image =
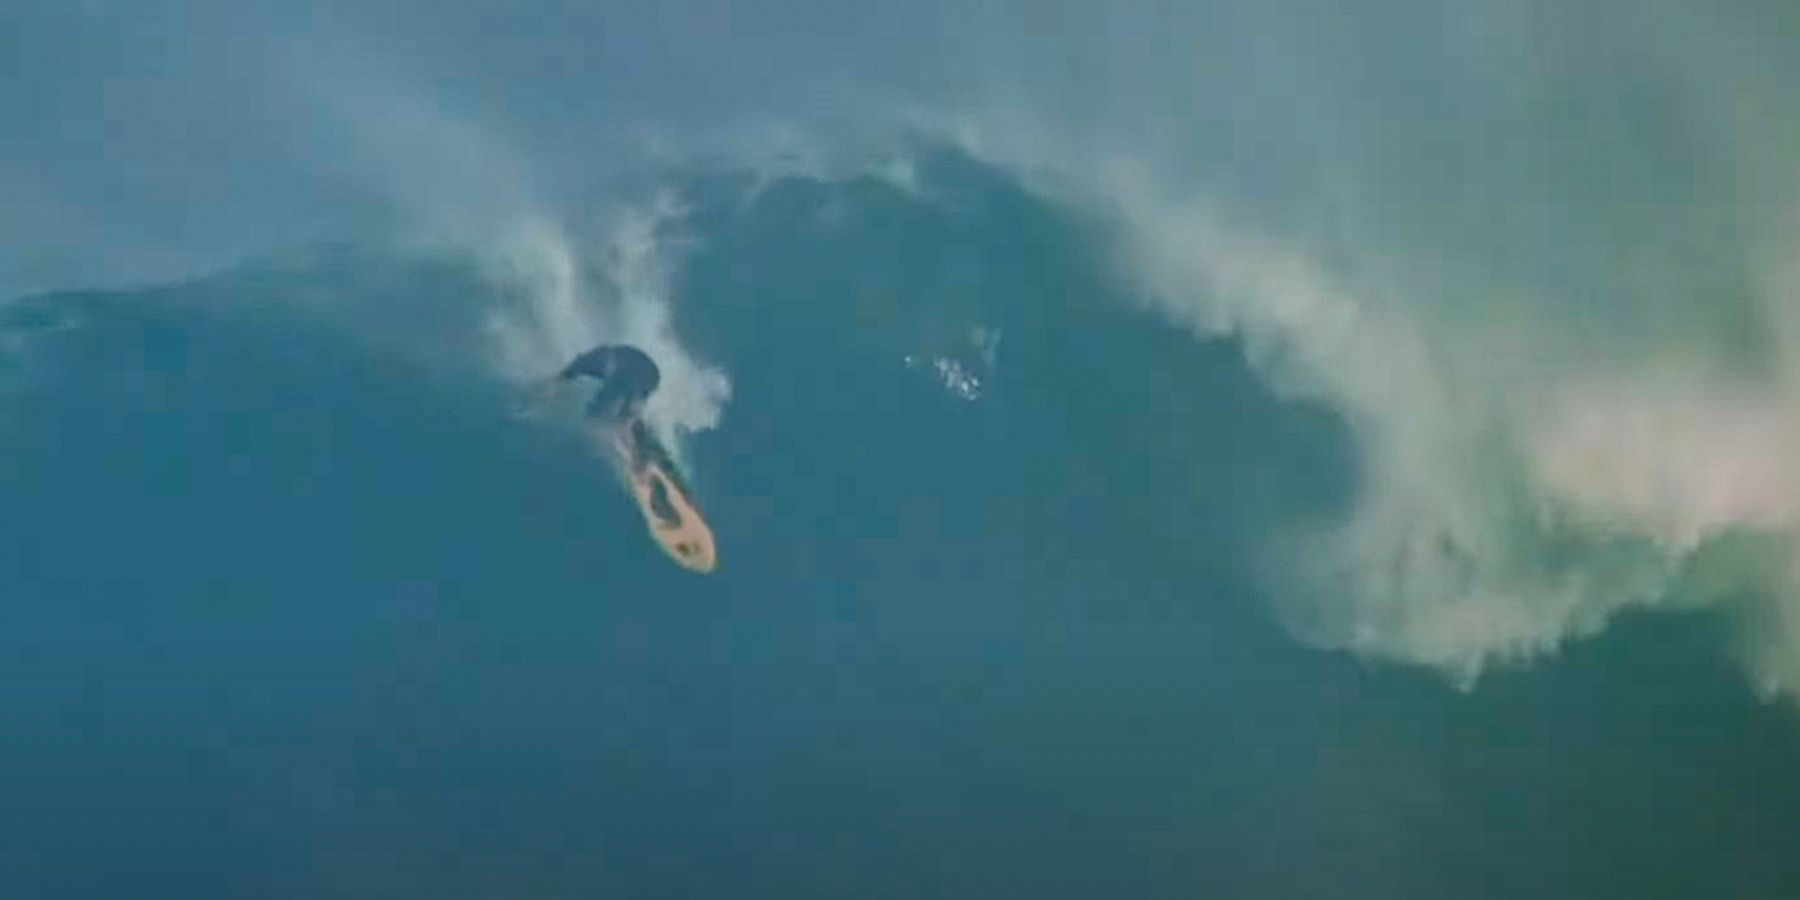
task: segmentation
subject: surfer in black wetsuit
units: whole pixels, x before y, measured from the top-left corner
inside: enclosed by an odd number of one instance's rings
[[[638,416],[645,401],[660,383],[660,370],[650,356],[635,347],[624,345],[600,345],[580,354],[559,373],[558,380],[565,383],[584,377],[598,380],[599,387],[588,404],[587,411],[590,416],[612,422],[627,422]]]
[[[660,385],[660,370],[652,358],[641,350],[627,345],[600,345],[578,355],[556,374],[535,383],[529,403],[518,414],[529,419],[550,411],[549,403],[569,396],[568,388],[590,379],[598,385],[586,406],[587,428],[602,454],[610,462],[639,507],[652,538],[671,558],[688,571],[709,573],[717,567],[717,552],[712,532],[699,511],[669,452],[640,416],[646,400]]]

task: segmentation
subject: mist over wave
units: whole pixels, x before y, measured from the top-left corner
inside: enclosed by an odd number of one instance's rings
[[[531,154],[502,131],[446,106],[441,98],[381,66],[360,68],[333,53],[310,58],[302,72],[305,97],[345,134],[340,159],[350,178],[377,184],[388,197],[402,239],[430,253],[468,256],[499,299],[481,324],[488,344],[484,352],[497,374],[521,387],[551,376],[582,351],[602,343],[635,343],[657,359],[664,379],[645,407],[646,420],[679,455],[684,435],[716,427],[730,396],[730,381],[723,372],[694,358],[675,330],[670,279],[684,246],[683,209],[675,193],[654,187],[607,192],[556,183],[531,163]]]
[[[482,250],[486,272],[496,280],[505,301],[486,321],[498,370],[513,382],[524,385],[551,375],[582,351],[604,342],[637,345],[656,358],[664,379],[645,407],[645,418],[665,440],[675,445],[684,434],[716,428],[730,395],[730,382],[723,371],[700,362],[687,350],[675,329],[671,304],[671,255],[680,254],[681,207],[671,194],[660,194],[648,208],[620,208],[605,218],[604,237],[598,249],[582,255],[563,231],[532,221],[503,236],[496,246]]]

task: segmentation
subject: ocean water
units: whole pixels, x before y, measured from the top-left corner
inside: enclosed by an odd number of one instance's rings
[[[882,178],[757,177],[717,170],[661,179],[684,208],[668,281],[672,328],[687,349],[731,377],[719,422],[683,440],[690,478],[719,538],[721,570],[696,578],[660,557],[625,495],[577,436],[512,415],[513,386],[494,368],[482,324],[506,302],[475,258],[446,251],[341,245],[254,261],[188,283],[28,298],[7,307],[0,403],[0,711],[0,897],[204,897],[1406,897],[1795,896],[1800,893],[1800,724],[1787,706],[1758,703],[1700,615],[1631,619],[1530,669],[1501,669],[1462,692],[1436,674],[1301,646],[1277,622],[1257,554],[1272,535],[1343,514],[1360,490],[1350,427],[1327,408],[1272,394],[1231,340],[1197,342],[1109,273],[1094,227],[964,156],[928,154],[909,189]]]

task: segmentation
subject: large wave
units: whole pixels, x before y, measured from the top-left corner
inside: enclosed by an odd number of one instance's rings
[[[1537,658],[1633,609],[1715,607],[1741,625],[1740,651],[1762,691],[1800,691],[1800,443],[1800,328],[1792,236],[1800,211],[1792,160],[1800,158],[1800,63],[1782,39],[1800,26],[1790,3],[1644,4],[1607,0],[1446,6],[1414,0],[1170,5],[1129,2],[1102,4],[995,3],[976,12],[928,2],[905,22],[833,9],[815,34],[719,28],[699,52],[675,37],[714,22],[711,5],[666,4],[656,16],[517,23],[527,41],[491,43],[486,17],[451,8],[424,21],[397,3],[374,17],[321,15],[303,38],[261,35],[277,64],[255,87],[301,113],[289,143],[332,183],[383,194],[413,229],[477,253],[506,301],[491,317],[491,355],[500,373],[520,380],[546,372],[585,343],[616,337],[652,346],[671,375],[652,410],[666,432],[712,427],[729,395],[726,376],[692,357],[673,322],[669,268],[684,246],[679,202],[612,205],[596,230],[564,192],[634,164],[684,158],[732,167],[832,165],[875,148],[891,164],[896,124],[1014,172],[1037,192],[1106,225],[1119,278],[1180,328],[1239,338],[1254,368],[1281,390],[1327,402],[1352,426],[1362,450],[1360,499],[1348,516],[1283,535],[1265,550],[1271,597],[1294,634],[1318,644],[1437,668],[1466,684],[1491,664]],[[229,103],[219,108],[259,127],[268,103]],[[476,78],[457,62],[495,53]],[[616,52],[588,52],[596,33]]]

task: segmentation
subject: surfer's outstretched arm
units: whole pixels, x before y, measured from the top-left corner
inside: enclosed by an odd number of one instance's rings
[[[542,417],[546,411],[560,394],[567,380],[560,376],[553,376],[533,382],[522,389],[514,406],[514,414],[521,419],[537,419]]]
[[[565,380],[571,380],[578,376],[584,376],[604,381],[612,376],[616,366],[614,358],[617,352],[613,347],[602,345],[583,352],[568,363],[560,373],[560,377]]]

